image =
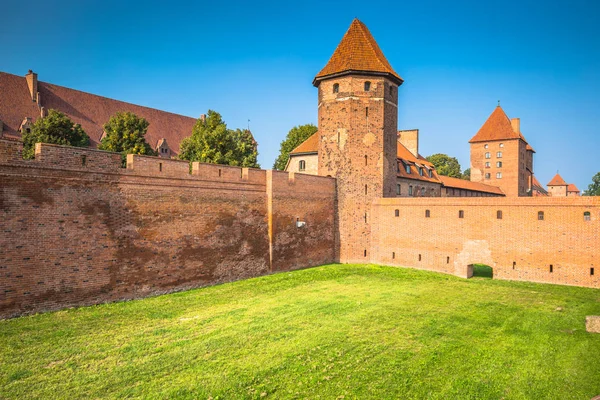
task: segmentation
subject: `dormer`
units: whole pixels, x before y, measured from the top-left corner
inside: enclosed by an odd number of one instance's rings
[[[163,138],[158,141],[156,148],[156,152],[157,151],[159,157],[168,158],[172,157],[171,156],[171,151],[169,147],[165,138]]]
[[[32,125],[33,125],[31,117],[26,117],[22,122],[19,128],[19,132],[22,134],[31,132]]]

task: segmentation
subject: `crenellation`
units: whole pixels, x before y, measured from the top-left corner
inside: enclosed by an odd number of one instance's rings
[[[75,147],[42,143],[36,143],[35,148],[35,162],[42,164],[46,167],[76,170],[111,172],[119,172],[122,170],[121,165],[121,155],[117,153],[81,147]]]
[[[139,174],[169,177],[180,177],[182,178],[189,177],[190,173],[190,169],[189,162],[184,160],[167,159],[159,157],[139,155],[131,154],[127,154],[127,170]]]

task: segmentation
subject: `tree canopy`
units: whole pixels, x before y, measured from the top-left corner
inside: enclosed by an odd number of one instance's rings
[[[586,196],[600,196],[600,172],[597,173],[597,174],[592,177],[592,183],[588,185],[588,189],[584,191],[583,195]]]
[[[465,180],[470,180],[471,170],[470,168],[463,170],[462,176],[461,178]]]
[[[39,119],[33,124],[31,130],[22,134],[23,144],[23,158],[28,159],[33,159],[35,154],[35,144],[39,142],[46,143],[75,146],[76,147],[85,147],[89,145],[89,138],[79,124],[75,124],[64,114],[54,109],[50,109],[47,116]]]
[[[458,161],[455,157],[451,157],[445,154],[437,153],[439,154],[434,154],[426,158],[429,161],[434,165],[438,174],[441,175],[458,178],[462,178],[461,167]],[[470,176],[470,169],[469,174]]]
[[[226,124],[219,113],[209,109],[205,119],[198,119],[192,131],[192,135],[186,138],[181,141],[179,158],[184,160],[235,166],[260,168],[257,162],[258,153],[257,148],[257,144],[249,130],[244,130],[238,129],[234,130],[228,129]]]
[[[284,170],[287,164],[289,157],[289,153],[317,131],[317,127],[312,124],[306,124],[298,126],[292,128],[288,133],[285,140],[282,141],[280,147],[280,153],[273,165],[273,169],[278,170]]]
[[[98,149],[121,153],[124,157],[127,154],[156,155],[156,153],[146,141],[145,138],[149,124],[147,120],[130,112],[118,112],[110,118],[104,126],[105,137],[102,139]]]

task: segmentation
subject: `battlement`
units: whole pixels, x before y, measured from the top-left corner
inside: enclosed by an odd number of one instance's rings
[[[190,173],[189,166],[189,162],[184,160],[174,160],[151,156],[128,154],[127,157],[127,170],[142,175],[148,175],[170,177],[181,177],[179,178],[189,177]]]
[[[121,155],[117,153],[93,149],[41,143],[36,143],[35,148],[35,162],[51,166],[55,168],[80,170],[84,170],[98,172],[119,172],[121,169]]]
[[[196,176],[204,180],[209,180],[227,182],[244,182],[260,184],[265,184],[266,174],[265,170],[222,165],[196,162],[192,162],[192,175]]]

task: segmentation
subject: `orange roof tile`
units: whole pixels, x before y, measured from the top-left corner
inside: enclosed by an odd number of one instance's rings
[[[533,174],[532,176],[532,190],[537,191],[538,193],[533,195],[541,196],[539,195],[548,195],[548,193],[547,191],[537,179]]]
[[[567,191],[568,192],[580,192],[580,191],[576,186],[575,184],[568,184]]]
[[[393,69],[387,60],[373,37],[366,26],[355,18],[327,64],[315,77],[313,84],[317,87],[319,81],[326,77],[343,73],[364,72],[371,72],[387,75],[398,84],[402,84],[403,80]]]
[[[498,105],[477,133],[468,143],[497,140],[516,139],[521,139],[525,141],[525,139],[521,134],[514,131],[512,127],[511,122],[501,107]]]
[[[432,163],[421,156],[415,157],[405,146],[398,142],[397,145],[397,154],[398,160],[409,166],[411,172],[407,174],[405,167],[401,166],[397,172],[397,176],[403,178],[422,181],[439,183],[439,177]],[[419,173],[419,168],[416,164],[422,166],[429,167],[432,171],[432,177],[429,178],[428,171],[424,170],[424,174],[422,177]]]
[[[291,154],[297,154],[314,153],[318,152],[319,143],[319,139],[318,132],[316,132],[289,153]]]
[[[498,187],[477,182],[474,182],[467,180],[445,176],[440,175],[439,178],[443,185],[443,186],[448,187],[468,190],[496,194],[500,195],[504,195],[504,192]]]
[[[547,185],[548,186],[567,186],[567,184],[561,176],[557,173]]]

